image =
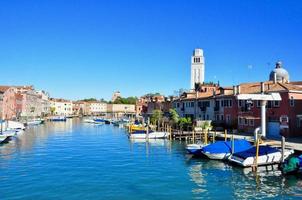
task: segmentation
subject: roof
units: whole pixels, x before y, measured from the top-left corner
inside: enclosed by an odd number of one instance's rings
[[[9,86],[0,86],[0,92],[3,93],[11,87]]]

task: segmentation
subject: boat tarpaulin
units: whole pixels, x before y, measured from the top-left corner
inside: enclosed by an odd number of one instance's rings
[[[232,155],[238,157],[245,159],[249,157],[254,157],[256,154],[256,147],[253,147],[245,151],[239,152]],[[280,152],[281,151],[276,148],[268,146],[259,146],[259,152],[258,156],[261,156],[266,155],[272,153]]]
[[[202,149],[203,152],[214,153],[231,153],[232,151],[232,141],[218,141],[214,143],[206,146]],[[252,145],[246,140],[234,140],[234,153],[244,151],[252,147]]]

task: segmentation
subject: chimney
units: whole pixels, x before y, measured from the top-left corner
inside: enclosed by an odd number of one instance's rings
[[[265,88],[263,87],[265,87],[264,82],[261,82],[261,93],[264,93]]]
[[[235,86],[233,86],[233,94],[236,95],[237,95],[237,87]]]
[[[274,74],[273,83],[276,84],[277,82],[277,75],[275,71],[274,73],[273,76]]]
[[[240,85],[237,85],[237,94],[240,94],[241,93],[241,89]]]

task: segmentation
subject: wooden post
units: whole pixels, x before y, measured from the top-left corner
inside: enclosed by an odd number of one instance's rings
[[[224,136],[226,142],[227,140],[227,129],[224,130]]]
[[[146,132],[146,138],[148,141],[149,137],[149,131],[150,119],[148,118]]]
[[[216,130],[215,128],[213,135],[213,143],[215,143],[216,135]]]
[[[281,144],[282,150],[281,154],[282,153],[281,161],[284,162],[284,158],[285,144],[285,138],[286,137],[282,136]]]
[[[195,143],[195,129],[193,125],[192,130],[192,142]]]
[[[207,144],[208,143],[207,138],[207,131],[204,131],[204,140],[205,142],[203,143]]]
[[[254,172],[257,171],[258,163],[259,149],[259,139],[257,136],[256,145],[256,153],[254,162],[253,169]]]
[[[232,154],[234,154],[234,149],[235,151],[234,147],[235,149],[234,142],[234,132],[232,135]]]

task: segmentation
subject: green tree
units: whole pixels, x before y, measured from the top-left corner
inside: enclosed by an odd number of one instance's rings
[[[159,122],[163,119],[163,114],[161,110],[155,109],[157,110],[153,110],[153,112],[151,116],[151,123],[154,124],[158,123]]]
[[[178,124],[179,122],[179,126],[183,131],[183,129],[187,129],[188,127],[188,126],[192,125],[192,121],[191,118],[187,117],[189,118],[184,117],[182,118],[180,118]]]
[[[176,110],[174,109],[170,109],[169,112],[169,117],[170,123],[174,125],[178,123],[180,118]]]
[[[50,107],[50,111],[53,116],[56,109],[55,108],[55,107]]]
[[[125,98],[121,97],[119,97],[112,103],[115,104],[136,104],[137,98],[138,97],[129,97]]]

